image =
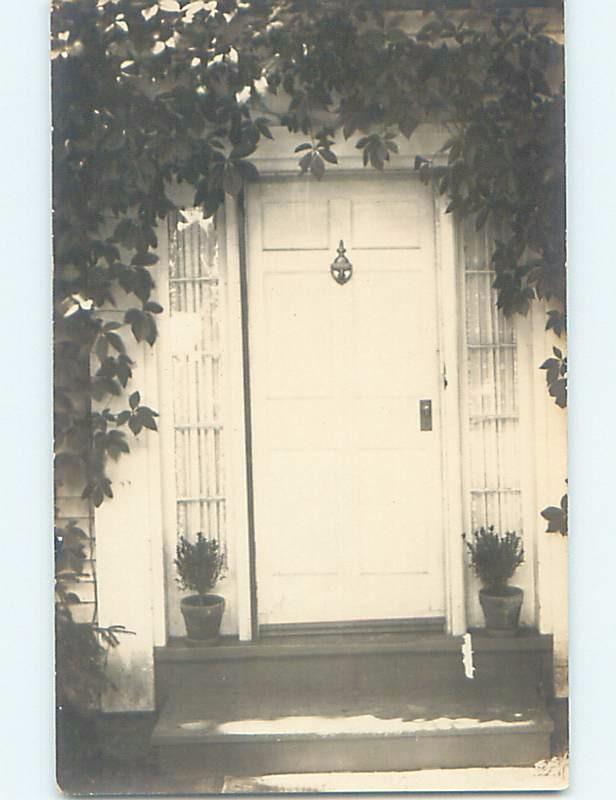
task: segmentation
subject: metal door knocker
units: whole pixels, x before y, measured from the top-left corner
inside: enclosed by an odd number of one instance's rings
[[[343,240],[341,240],[337,251],[338,255],[332,263],[330,267],[331,274],[338,284],[343,285],[351,278],[353,269],[351,262],[345,256],[346,250],[344,246]]]

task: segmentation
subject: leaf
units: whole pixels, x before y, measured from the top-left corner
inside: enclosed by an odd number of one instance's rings
[[[338,164],[338,159],[334,152],[327,148],[319,149],[319,155],[328,162],[332,164]]]
[[[106,336],[109,343],[117,352],[124,355],[126,351],[124,343],[121,337],[117,334],[113,332],[108,332]]]
[[[412,117],[406,117],[405,119],[399,122],[399,126],[400,132],[405,136],[408,140],[418,126],[419,122]]]
[[[131,362],[126,356],[120,356],[116,362],[116,374],[122,386],[126,387],[128,380],[132,377]]]
[[[96,355],[101,363],[104,362],[107,357],[108,353],[108,340],[106,336],[102,335],[98,337],[95,348]]]
[[[132,308],[127,311],[124,318],[126,323],[130,324],[131,329],[135,338],[139,342],[146,340],[148,344],[153,345],[157,337],[157,330],[155,321],[150,313],[136,308]]]
[[[133,308],[127,311],[124,318],[125,322],[129,324],[132,332],[135,338],[138,342],[142,341],[145,337],[146,332],[146,328],[144,320],[144,314],[138,309]]]
[[[439,183],[438,191],[442,195],[448,191],[450,182],[450,174],[448,170],[442,177]],[[429,170],[429,166],[424,163],[420,169],[420,173],[425,170]]]
[[[294,152],[296,153],[301,152],[307,150],[312,150],[312,144],[307,142],[299,145],[295,147]]]
[[[104,493],[102,487],[97,483],[92,489],[90,496],[94,504],[97,508],[101,506],[104,499]]]
[[[155,314],[159,314],[163,312],[163,307],[159,303],[152,301],[147,301],[144,306],[144,310]]]
[[[153,417],[149,416],[144,416],[143,421],[143,425],[147,428],[154,431],[157,431],[157,426],[156,422]]]
[[[135,427],[139,432],[142,427],[155,431],[157,430],[157,425],[154,418],[159,415],[150,408],[146,406],[141,406],[134,415],[136,419]]]
[[[269,139],[273,139],[274,138],[269,128],[268,121],[265,117],[260,117],[255,120],[255,125],[259,131],[262,135]]]
[[[541,516],[549,523],[545,532],[558,532],[565,533],[566,530],[564,514],[562,509],[554,506],[551,506],[544,509],[540,512]]]
[[[131,265],[138,266],[142,266],[142,267],[155,265],[160,260],[156,254],[149,251],[144,251],[136,254],[131,260]]]
[[[345,121],[343,127],[343,136],[347,141],[357,129],[356,119],[355,115],[350,115]]]
[[[258,180],[259,174],[257,167],[251,162],[246,160],[241,160],[236,163],[236,165],[244,181],[244,182]]]
[[[562,378],[553,382],[550,386],[549,393],[554,399],[557,406],[564,409],[567,405],[567,383],[566,379]]]
[[[419,171],[419,175],[421,183],[426,186],[430,184],[431,178],[431,169],[429,163],[425,163],[420,167]]]
[[[111,458],[117,461],[122,453],[129,453],[130,449],[128,444],[125,440],[123,431],[114,430],[109,432],[105,439],[105,449]]]
[[[241,190],[243,182],[241,175],[235,164],[228,162],[224,166],[223,181],[223,188],[226,193],[232,196],[238,195]]]
[[[142,429],[143,424],[140,418],[136,415],[132,415],[128,421],[128,426],[134,435],[138,435]]]
[[[149,271],[143,267],[139,266],[134,268],[134,276],[132,292],[144,303],[148,300],[152,290],[155,284]]]
[[[311,174],[315,176],[319,180],[323,177],[325,170],[325,165],[323,160],[319,154],[313,153],[312,160],[310,166],[310,170]]]
[[[224,204],[224,192],[215,189],[209,192],[201,204],[203,210],[204,218],[209,219],[216,213],[220,206]]]
[[[560,337],[564,330],[566,323],[564,314],[558,310],[550,310],[546,313],[548,318],[546,322],[545,330],[553,330],[556,335]]]
[[[129,402],[130,408],[134,411],[139,406],[140,400],[140,395],[139,391],[136,391],[131,394],[129,398]]]
[[[253,153],[256,149],[256,144],[251,141],[246,141],[233,148],[230,154],[229,158],[236,160],[247,156]]]
[[[111,394],[117,396],[121,395],[121,390],[119,384],[113,379],[109,377],[93,377],[90,387],[90,394],[95,400],[100,402],[107,394]]]
[[[381,146],[380,142],[370,147],[370,162],[373,167],[380,171],[384,169],[385,160],[389,160],[389,156],[384,146]]]

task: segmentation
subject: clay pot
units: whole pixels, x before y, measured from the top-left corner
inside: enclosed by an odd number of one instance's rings
[[[204,596],[192,595],[181,599],[181,611],[183,615],[189,640],[193,640],[201,644],[209,644],[218,641],[221,623],[225,605],[225,599],[221,596],[209,594]]]
[[[492,593],[485,589],[481,589],[479,593],[480,602],[485,618],[487,632],[495,636],[516,636],[523,598],[523,590],[518,587],[507,586],[498,594]]]

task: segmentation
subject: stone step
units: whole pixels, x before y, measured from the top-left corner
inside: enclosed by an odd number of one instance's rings
[[[354,696],[371,697],[394,702],[408,697],[409,692],[426,696],[446,695],[450,699],[472,703],[482,698],[494,702],[534,705],[539,697],[550,696],[551,656],[551,638],[534,635],[520,636],[510,640],[493,639],[479,634],[473,637],[475,680],[466,678],[461,651],[461,638],[442,635],[378,635],[319,637],[286,637],[254,643],[223,642],[217,647],[189,648],[180,642],[156,652],[156,676],[160,707],[170,695],[172,688],[179,685],[191,686],[196,694],[202,695],[235,689],[250,694],[294,698],[300,685],[308,696],[323,699]]]
[[[476,702],[471,707],[444,695],[428,698],[420,693],[409,695],[409,702],[394,702],[374,697],[315,698],[300,685],[294,698],[276,694],[255,696],[253,692],[231,691],[202,695],[187,685],[176,688],[164,707],[153,733],[152,743],[158,754],[161,770],[167,774],[194,772],[234,775],[250,775],[293,772],[382,771],[439,768],[530,765],[550,756],[550,739],[553,725],[543,706],[497,705]]]

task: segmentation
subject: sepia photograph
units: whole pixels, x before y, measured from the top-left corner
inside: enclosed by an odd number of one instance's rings
[[[563,790],[569,783],[567,383],[564,20],[560,0],[55,0],[51,12],[53,234],[55,643],[56,783],[67,795],[172,795]]]

